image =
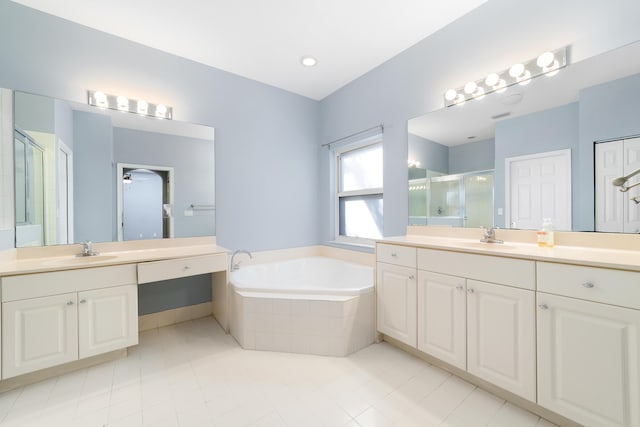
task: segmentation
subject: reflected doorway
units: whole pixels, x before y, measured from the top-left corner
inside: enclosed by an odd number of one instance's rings
[[[149,165],[124,164],[120,162],[117,167],[118,231],[118,241],[168,238],[173,237],[173,217],[172,213],[173,199],[173,168]]]

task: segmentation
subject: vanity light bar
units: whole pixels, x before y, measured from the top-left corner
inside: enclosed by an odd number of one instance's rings
[[[508,87],[518,84],[523,85],[527,85],[534,78],[542,75],[553,76],[557,74],[561,68],[567,67],[567,46],[553,51],[544,52],[536,58],[520,63],[512,65],[510,68],[498,73],[491,73],[486,78],[474,81],[469,81],[463,86],[456,89],[450,89],[445,92],[444,96],[445,106],[462,105],[467,101],[475,99],[482,99],[485,95],[493,92],[500,93],[506,91]]]
[[[99,91],[94,91],[88,90],[88,104],[94,106],[101,108],[105,108],[152,117],[171,120],[172,118],[172,107],[161,104],[153,104],[143,100],[139,100],[131,99],[121,95],[120,96],[112,95]]]

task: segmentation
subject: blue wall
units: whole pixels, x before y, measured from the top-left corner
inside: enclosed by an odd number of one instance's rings
[[[640,39],[640,28],[635,21],[640,14],[640,2],[633,0],[616,1],[616,8],[604,2],[584,2],[579,0],[520,2],[505,0],[491,0],[463,17],[396,56],[321,101],[320,122],[320,142],[327,142],[380,123],[385,124],[384,143],[384,231],[386,236],[404,234],[408,215],[408,191],[406,179],[407,145],[407,120],[443,107],[443,92],[465,82],[527,58],[534,57],[543,51],[571,44],[571,61],[578,61]],[[333,201],[331,195],[328,154],[320,157],[320,211],[323,217],[320,230],[322,243],[329,244],[333,237]]]
[[[449,148],[443,145],[423,138],[413,134],[408,134],[408,158],[420,161],[420,168],[443,173],[446,174],[449,172],[449,164],[450,160],[449,155]]]
[[[455,174],[460,173],[494,169],[495,159],[495,143],[494,139],[488,139],[454,146],[449,148],[449,174]]]
[[[318,240],[319,209],[317,193],[319,144],[318,133],[319,102],[226,72],[187,60],[36,11],[6,0],[0,0],[0,86],[82,103],[86,103],[86,91],[92,88],[173,105],[175,119],[216,127],[216,176],[217,236],[219,244],[232,249],[267,250],[316,244]]]

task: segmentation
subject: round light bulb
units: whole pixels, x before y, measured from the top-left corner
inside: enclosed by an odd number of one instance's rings
[[[96,102],[96,103],[101,104],[106,103],[107,99],[107,95],[104,92],[98,91],[99,92],[95,92],[94,95],[93,95]]]
[[[549,67],[550,65],[554,63],[555,57],[553,53],[551,52],[543,52],[537,59],[536,64],[541,68]]]
[[[518,78],[517,77],[522,75],[525,71],[525,67],[523,64],[519,63],[518,64],[514,64],[510,69],[509,71],[509,75],[514,78]]]
[[[165,117],[167,112],[167,108],[165,105],[161,104],[160,104],[156,106],[156,116],[164,118]]]
[[[148,110],[148,104],[146,101],[142,100],[139,100],[137,104],[137,112],[140,114],[147,114]]]
[[[449,101],[453,101],[456,99],[457,95],[457,91],[453,89],[450,89],[446,91],[445,95],[445,99]]]
[[[455,104],[460,105],[464,105],[464,104],[466,100],[464,96],[465,95],[459,94],[458,95],[454,101]]]
[[[496,73],[492,73],[488,75],[485,80],[485,84],[490,87],[494,86],[499,82],[500,78],[498,74]]]
[[[550,77],[555,75],[558,74],[559,70],[559,62],[558,60],[554,60],[553,64],[549,67],[544,67],[542,70],[545,75]]]
[[[506,82],[504,79],[500,79],[496,85],[494,87],[496,93],[502,93],[506,91],[507,89]]]
[[[117,99],[117,108],[120,110],[128,110],[129,106],[129,99],[123,96],[118,96]]]
[[[524,86],[530,83],[531,79],[531,74],[529,70],[525,70],[524,74],[516,78],[516,79],[520,85]]]
[[[475,82],[471,81],[469,82],[467,82],[464,87],[464,92],[468,94],[472,94],[476,91],[477,87],[477,85]]]
[[[308,56],[306,56],[301,59],[301,63],[306,67],[312,67],[316,65],[317,64],[317,60],[315,58]]]
[[[482,87],[478,87],[476,91],[472,95],[474,99],[478,99],[479,100],[484,98],[485,96],[485,92],[483,88]]]

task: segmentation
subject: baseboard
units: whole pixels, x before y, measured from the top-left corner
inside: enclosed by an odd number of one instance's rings
[[[212,313],[212,303],[209,302],[204,303],[167,310],[155,313],[139,316],[138,321],[138,328],[139,332],[158,328],[199,318],[210,316]]]

